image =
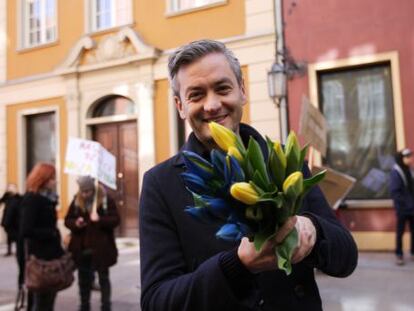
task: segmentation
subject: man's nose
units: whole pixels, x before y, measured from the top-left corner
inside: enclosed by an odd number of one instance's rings
[[[220,97],[214,94],[208,96],[204,105],[204,110],[207,112],[212,112],[216,111],[220,109],[222,105],[221,102]]]

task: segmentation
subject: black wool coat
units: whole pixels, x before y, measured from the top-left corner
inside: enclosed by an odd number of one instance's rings
[[[1,224],[4,228],[10,238],[15,241],[17,240],[19,234],[20,212],[20,205],[22,198],[21,194],[6,192],[0,200],[0,203],[4,203],[3,217]]]
[[[58,258],[63,255],[63,249],[61,245],[61,238],[59,230],[57,228],[57,219],[56,208],[57,202],[49,199],[49,198],[38,193],[28,192],[23,197],[21,204],[22,212],[21,218],[20,235],[27,243],[29,254],[32,254],[39,258],[48,260]]]
[[[318,233],[317,242],[311,254],[299,264],[293,265],[293,272],[288,276],[282,271],[274,271],[252,274],[242,265],[236,254],[238,243],[225,242],[214,237],[220,225],[209,225],[198,222],[184,212],[185,207],[193,205],[193,200],[183,183],[180,174],[185,171],[181,153],[145,172],[140,203],[141,300],[142,311],[205,311],[280,310],[287,311],[294,310],[307,311],[322,310],[321,301],[314,275],[314,267],[332,276],[344,277],[353,272],[357,262],[357,249],[351,234],[339,223],[318,187],[314,187],[306,197],[301,213],[309,216],[317,228]],[[256,138],[265,151],[265,142],[252,127],[240,125],[240,134],[245,144],[251,135]],[[192,133],[184,149],[203,154],[205,149]]]
[[[120,220],[115,202],[111,197],[107,196],[107,202],[105,207],[102,203],[98,205],[97,211],[100,219],[96,222],[91,222],[89,212],[81,208],[76,204],[77,200],[74,198],[71,203],[67,214],[65,218],[65,225],[71,232],[71,237],[68,249],[69,249],[78,265],[81,257],[86,253],[90,253],[92,257],[92,265],[97,270],[105,269],[113,265],[117,262],[118,253],[115,241],[114,232],[114,228],[119,225]],[[85,227],[80,228],[75,225],[77,217],[83,217],[86,223]]]

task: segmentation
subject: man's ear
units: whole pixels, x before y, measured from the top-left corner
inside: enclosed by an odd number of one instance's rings
[[[177,109],[181,118],[181,119],[185,120],[186,118],[186,114],[184,106],[181,101],[179,97],[178,96],[174,96],[174,101]]]
[[[240,85],[242,96],[242,105],[245,105],[247,102],[247,97],[246,92],[245,83],[244,79],[242,79],[241,86]]]

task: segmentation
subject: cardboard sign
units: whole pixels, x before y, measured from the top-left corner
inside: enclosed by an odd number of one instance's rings
[[[116,188],[116,161],[115,157],[97,142],[78,138],[71,137],[68,142],[65,159],[64,172],[68,174],[86,176],[90,176],[97,179],[107,186],[115,190]]]
[[[327,123],[325,118],[318,108],[312,105],[308,99],[303,95],[301,112],[300,119],[299,134],[303,136],[306,142],[307,142],[320,152],[323,157],[327,156],[326,155],[327,149]]]
[[[342,200],[344,200],[346,196],[352,188],[356,181],[356,179],[350,176],[337,171],[327,167],[320,168],[314,166],[312,169],[312,174],[315,174],[324,169],[327,169],[326,174],[324,179],[318,184],[325,196],[328,202],[332,208],[336,210],[339,206]]]

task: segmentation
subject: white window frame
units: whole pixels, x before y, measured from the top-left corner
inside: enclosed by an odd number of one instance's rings
[[[97,15],[98,13],[96,9],[98,0],[85,0],[84,4],[85,10],[85,32],[90,33],[99,32],[118,27],[127,25],[132,24],[133,18],[133,0],[109,0],[110,4],[110,24],[102,27],[98,27],[97,22]],[[127,20],[123,21],[117,21],[117,13],[122,10],[127,11]],[[121,8],[120,4],[123,4]]]
[[[18,29],[20,29],[21,38],[20,39],[20,48],[30,48],[52,43],[57,41],[58,35],[57,19],[58,5],[57,0],[22,0],[18,2],[20,5],[20,10],[18,10],[21,14],[18,20]],[[30,41],[30,35],[32,31],[33,33],[33,28],[30,28],[30,14],[29,10],[30,3],[35,1],[39,2],[40,6],[40,24],[39,28],[40,32],[40,36],[39,41],[33,42]],[[51,27],[47,28],[47,24],[46,5],[48,1],[52,1],[54,10]],[[52,28],[53,30],[53,36],[48,39],[47,36],[47,31]]]
[[[197,0],[192,0],[195,2],[194,5],[187,7],[181,7],[181,1],[183,0],[166,0],[167,2],[167,16],[172,16],[186,13],[216,6],[220,6],[224,4],[227,4],[228,0],[209,0],[209,3],[202,4],[196,5]]]

